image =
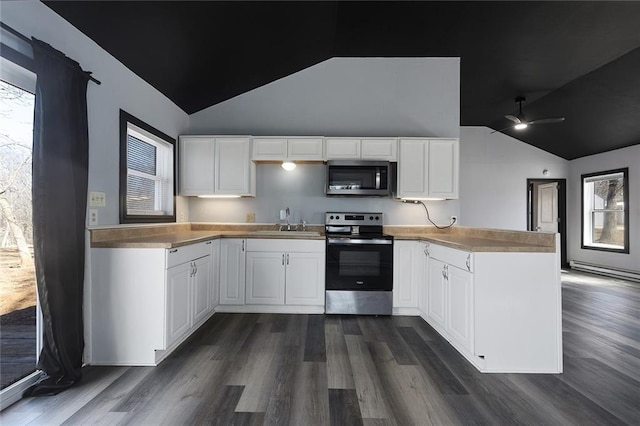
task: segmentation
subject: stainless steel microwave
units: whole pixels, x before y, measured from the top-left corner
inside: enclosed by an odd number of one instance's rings
[[[381,161],[362,161],[340,160],[327,161],[327,173],[326,196],[377,196],[384,197],[391,195],[391,170],[389,162]]]

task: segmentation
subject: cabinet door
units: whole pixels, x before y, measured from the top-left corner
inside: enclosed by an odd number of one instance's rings
[[[263,160],[282,161],[287,158],[287,138],[253,138],[253,160]]]
[[[397,139],[393,139],[361,139],[361,158],[369,160],[390,161],[397,161]]]
[[[461,345],[467,350],[472,351],[472,330],[473,308],[473,274],[455,267],[449,266],[448,271],[447,300],[447,332]]]
[[[458,198],[458,191],[459,143],[457,139],[433,139],[429,141],[428,181],[429,189],[429,196],[435,198],[448,198],[446,199]]]
[[[247,252],[246,259],[246,304],[261,304],[280,305],[284,304],[285,274],[285,254],[277,252]]]
[[[337,159],[360,159],[360,139],[338,138],[326,138],[325,141],[326,160]]]
[[[419,242],[420,257],[420,261],[423,268],[418,290],[418,296],[419,298],[418,307],[420,311],[424,316],[428,315],[428,293],[429,271],[429,248],[430,244],[426,242]]]
[[[428,156],[428,139],[399,139],[399,146],[398,173],[398,191],[397,196],[401,198],[425,198],[429,197],[428,176],[427,166]]]
[[[210,195],[214,193],[214,147],[215,139],[212,137],[194,136],[180,136],[179,141],[179,195]]]
[[[220,266],[220,304],[227,305],[244,305],[245,301],[245,240],[241,239],[221,239]]]
[[[419,243],[411,241],[396,241],[394,245],[394,273],[393,296],[393,307],[410,308],[418,308],[418,287],[423,277],[422,256]]]
[[[286,254],[286,295],[285,300],[286,304],[299,305],[312,305],[323,306],[325,295],[325,253],[300,253],[292,252]]]
[[[292,138],[288,140],[288,146],[287,155],[289,160],[304,160],[313,161],[311,160],[319,161],[323,160],[324,156],[323,151],[323,138]]]
[[[167,308],[166,317],[166,332],[167,348],[191,329],[191,295],[190,282],[193,269],[193,263],[189,262],[167,269],[166,294],[166,304]]]
[[[210,289],[210,308],[215,309],[219,302],[220,286],[220,254],[221,240],[215,240],[211,242],[211,266]]]
[[[446,290],[447,282],[445,274],[445,264],[437,259],[429,258],[429,263],[428,267],[429,271],[428,290],[428,316],[436,325],[440,327],[442,331],[446,330]]]
[[[206,318],[211,309],[210,297],[211,281],[211,260],[210,256],[207,256],[197,259],[193,262],[195,271],[192,278],[193,288],[193,325],[198,324]]]
[[[252,170],[250,156],[250,138],[217,138],[215,144],[215,193],[221,195],[251,195],[252,189],[250,185],[252,178],[251,174]]]

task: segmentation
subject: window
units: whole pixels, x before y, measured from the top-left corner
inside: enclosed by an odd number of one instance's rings
[[[175,181],[174,176],[175,140],[125,112],[120,110],[120,223],[157,222],[175,222]]]
[[[582,204],[583,208],[582,223],[582,248],[625,253],[629,253],[629,222],[628,187],[628,168],[613,170],[598,173],[582,175]]]

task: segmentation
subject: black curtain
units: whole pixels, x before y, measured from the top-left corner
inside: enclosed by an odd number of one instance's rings
[[[42,372],[38,381],[24,393],[28,396],[57,394],[80,380],[84,346],[82,305],[83,299],[85,249],[85,217],[87,197],[88,165],[87,86],[90,77],[78,64],[47,44],[34,39],[32,43],[37,80],[36,85],[33,148],[33,224],[34,252],[38,294],[43,316],[43,346],[37,366]]]

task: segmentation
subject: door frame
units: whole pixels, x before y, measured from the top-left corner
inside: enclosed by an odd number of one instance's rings
[[[526,222],[528,231],[534,231],[536,226],[533,222],[533,209],[538,207],[533,205],[533,189],[534,183],[550,183],[554,182],[558,184],[557,188],[558,192],[558,216],[560,220],[558,224],[558,232],[560,235],[561,257],[561,267],[565,268],[569,266],[567,259],[567,199],[567,180],[564,178],[527,178],[527,199]]]

